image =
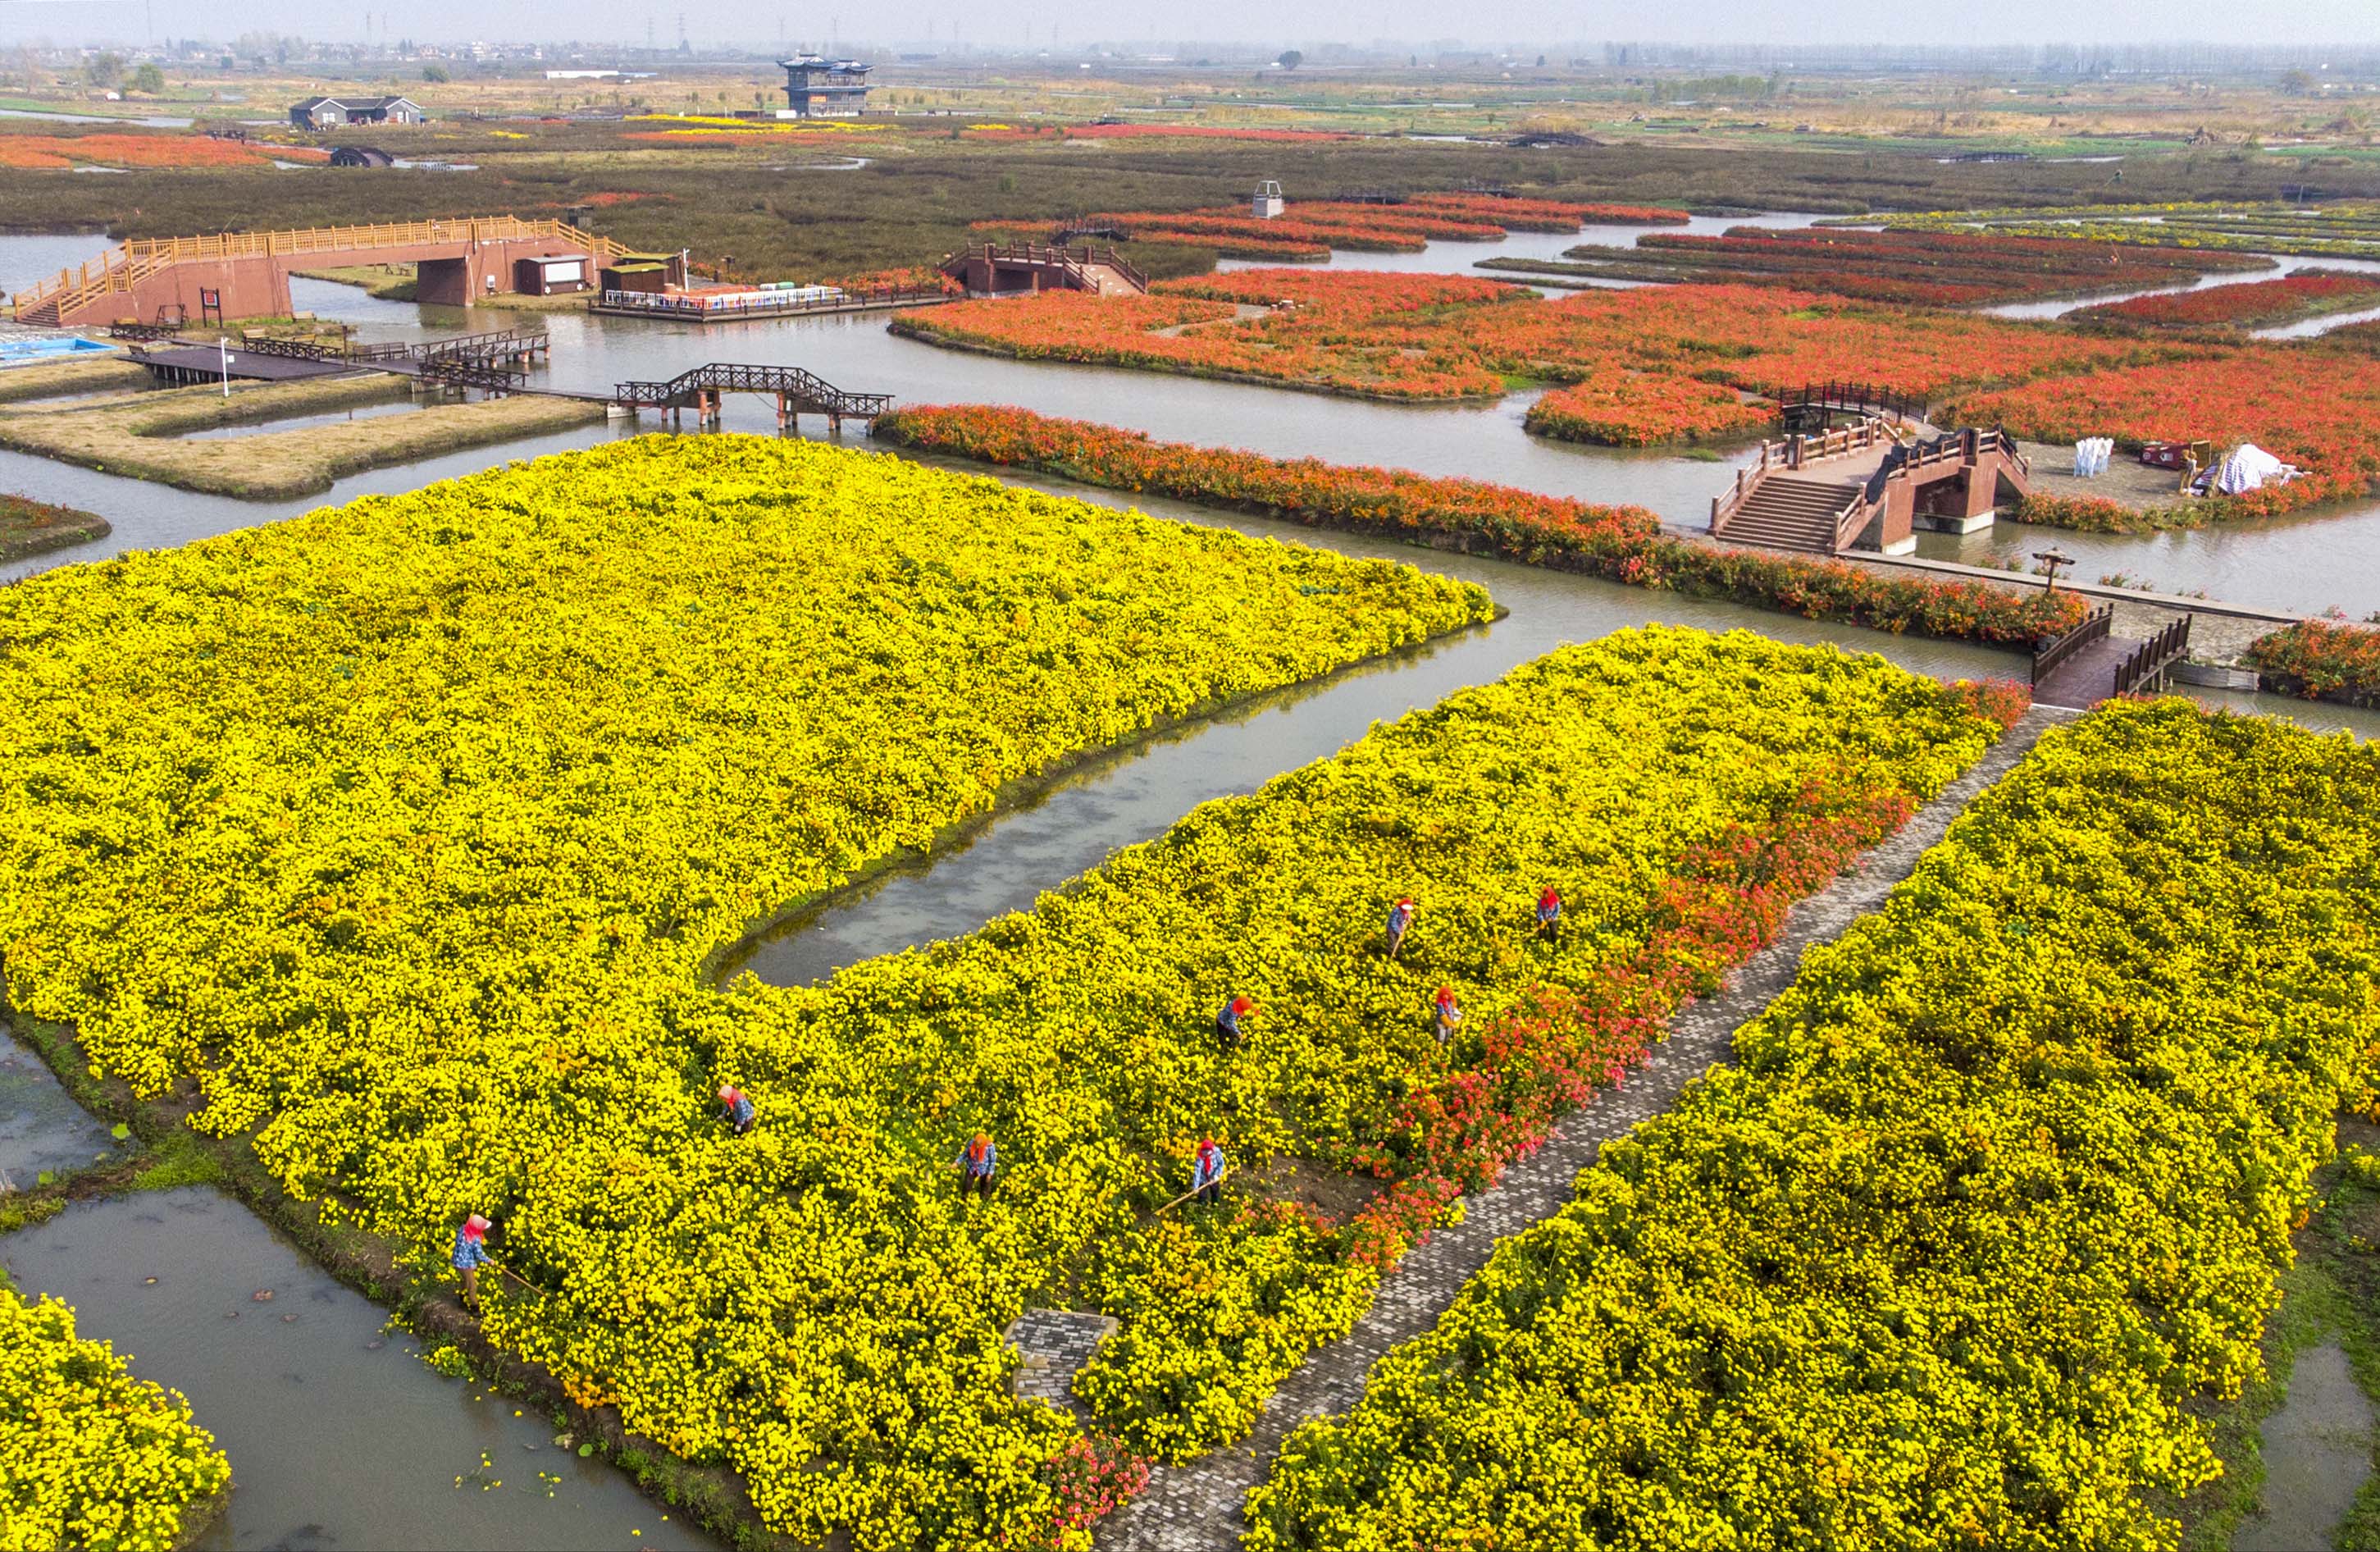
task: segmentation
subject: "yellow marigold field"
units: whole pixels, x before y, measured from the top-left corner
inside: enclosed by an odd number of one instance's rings
[[[2113,705],[2044,739],[2025,764],[1975,803],[1878,913],[1805,958],[1795,986],[1737,1036],[1737,1057],[1601,1157],[1563,1215],[1505,1242],[1434,1331],[1380,1360],[1354,1412],[1300,1429],[1250,1499],[1250,1547],[1265,1551],[1485,1546],[1556,1549],[1822,1546],[1837,1548],[2153,1549],[2179,1544],[2173,1500],[2220,1473],[2204,1409],[2260,1373],[2259,1340],[2313,1167],[2329,1152],[2338,1106],[2369,1104],[2380,903],[2380,754],[2370,746],[2169,702]]]
[[[1529,1144],[1554,1106],[1615,1078],[1663,1014],[1746,951],[1788,902],[1976,758],[1998,732],[1973,698],[1867,657],[1656,629],[1563,651],[1230,801],[967,938],[857,965],[817,989],[706,985],[705,960],[754,923],[990,801],[1005,781],[1159,721],[1482,618],[1483,593],[1414,571],[1092,507],[877,458],[755,438],[653,439],[551,459],[155,555],[51,574],[0,594],[0,945],[18,1006],[79,1026],[92,1060],[149,1094],[195,1077],[207,1129],[244,1132],[289,1187],[406,1241],[435,1271],[466,1209],[491,1213],[506,1277],[483,1279],[489,1334],[687,1459],[735,1468],[771,1527],[859,1548],[1084,1543],[1063,1464],[1085,1441],[1071,1415],[1013,1395],[1002,1328],[1027,1306],[1106,1307],[1126,1322],[1080,1390],[1135,1450],[1180,1457],[1237,1434],[1280,1374],[1362,1310],[1380,1267],[1462,1188]],[[1208,1132],[1235,1163],[1222,1204],[1157,1216]],[[962,1202],[951,1161],[976,1130],[996,1138],[1003,1168],[991,1201]],[[1292,1199],[1320,1177],[1378,1197],[1345,1222]],[[1454,1041],[1435,1040],[1426,1004],[1438,984],[1458,986],[1469,1019]],[[1401,892],[1423,904],[1402,957],[1385,961],[1379,924]],[[1235,991],[1259,1006],[1237,1048],[1218,1044],[1212,1016]],[[711,1094],[732,1082],[758,1101],[759,1126],[733,1136]],[[1563,932],[1539,940],[1532,907],[1546,883],[1565,894]]]
[[[134,1378],[106,1342],[77,1338],[73,1310],[51,1298],[30,1303],[0,1285],[0,1550],[32,1552],[67,1546],[103,1552],[164,1552],[185,1539],[188,1512],[212,1501],[232,1485],[229,1465],[180,1395]]]

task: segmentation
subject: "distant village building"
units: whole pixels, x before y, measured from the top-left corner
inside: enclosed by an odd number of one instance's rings
[[[301,128],[321,129],[357,124],[419,124],[426,116],[422,106],[403,96],[337,98],[317,95],[295,104],[288,110],[291,123]]]
[[[786,92],[789,106],[780,116],[797,118],[857,116],[864,112],[865,97],[869,89],[866,78],[871,67],[848,59],[830,61],[817,55],[805,55],[778,62],[786,73]]]

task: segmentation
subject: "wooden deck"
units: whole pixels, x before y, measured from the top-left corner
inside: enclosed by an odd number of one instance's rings
[[[233,347],[227,373],[233,379],[281,382],[345,374],[359,369],[345,361],[302,359]],[[148,369],[162,384],[219,383],[226,373],[223,357],[217,347],[208,345],[152,349],[130,359]]]

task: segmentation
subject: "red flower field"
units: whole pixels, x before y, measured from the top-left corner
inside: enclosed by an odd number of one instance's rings
[[[2380,305],[2380,275],[2308,269],[2277,279],[2152,295],[2086,309],[2068,316],[2070,322],[2176,329],[2267,326],[2361,306]]]

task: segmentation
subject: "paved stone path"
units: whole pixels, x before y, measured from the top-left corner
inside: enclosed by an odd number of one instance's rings
[[[1484,1266],[1497,1241],[1551,1216],[1570,1200],[1577,1173],[1594,1163],[1601,1145],[1670,1106],[1687,1083],[1730,1056],[1732,1032],[1759,1012],[1791,983],[1805,947],[1832,938],[1876,909],[1978,794],[2015,765],[2045,728],[2080,714],[2037,707],[1966,774],[1828,887],[1792,907],[1776,941],[1740,968],[1722,995],[1682,1009],[1666,1038],[1625,1082],[1564,1120],[1539,1152],[1512,1167],[1495,1188],[1468,1197],[1463,1223],[1436,1231],[1385,1278],[1369,1311],[1345,1337],[1320,1349],[1271,1396],[1250,1437],[1184,1467],[1154,1468],[1147,1492],[1102,1525],[1100,1546],[1135,1552],[1214,1552],[1238,1545],[1243,1503],[1290,1432],[1308,1420],[1348,1411],[1360,1399],[1370,1368],[1389,1349],[1428,1332],[1465,1283]]]
[[[1089,1313],[1039,1309],[1024,1311],[1003,1333],[1003,1339],[1020,1352],[1021,1362],[1014,1382],[1014,1393],[1080,1411],[1070,1393],[1071,1380],[1100,1343],[1119,1324],[1115,1317]]]

